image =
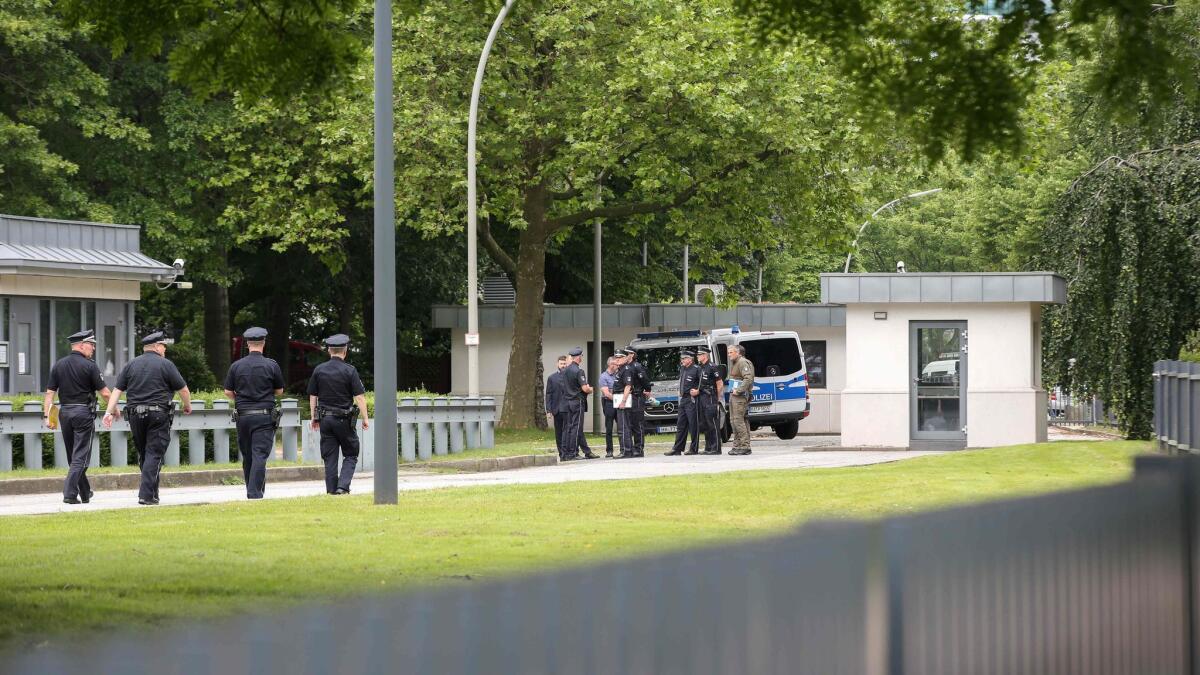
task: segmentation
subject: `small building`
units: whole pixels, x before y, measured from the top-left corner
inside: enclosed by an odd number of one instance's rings
[[[601,353],[610,354],[642,332],[741,326],[741,330],[793,330],[801,337],[809,373],[812,414],[800,424],[800,434],[840,434],[844,446],[938,448],[986,447],[1045,441],[1047,422],[1046,393],[1041,386],[1041,306],[1066,303],[1066,281],[1053,273],[923,274],[821,274],[822,304],[743,304],[727,309],[696,304],[604,305]],[[480,306],[480,393],[503,400],[512,334],[513,306]],[[555,357],[578,345],[592,355],[592,305],[546,305],[544,314],[543,365],[546,373],[553,372]],[[466,308],[459,306],[434,306],[432,325],[452,331],[452,391],[462,393],[467,389],[465,333]],[[588,363],[593,382],[597,369]]]
[[[97,340],[96,360],[109,385],[134,352],[134,304],[140,297],[142,283],[171,283],[182,271],[140,253],[140,229],[133,226],[0,215],[0,394],[43,392],[51,365],[69,351],[66,336],[84,329],[95,329]]]

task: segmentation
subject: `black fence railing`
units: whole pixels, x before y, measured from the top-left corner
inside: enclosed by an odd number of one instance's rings
[[[1159,449],[1170,452],[1200,452],[1200,363],[1180,361],[1160,361],[1155,364],[1154,375],[1154,406],[1155,431]]]
[[[403,595],[382,595],[267,614],[168,626],[152,633],[105,634],[0,656],[0,673],[311,673],[712,674],[917,675],[991,673],[1136,675],[1197,672],[1197,545],[1200,541],[1200,456],[1142,456],[1130,480],[1103,487],[955,508],[874,522],[835,522],[806,526],[794,534],[497,582]]]

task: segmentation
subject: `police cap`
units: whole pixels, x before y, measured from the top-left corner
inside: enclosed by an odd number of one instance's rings
[[[147,345],[151,345],[160,343],[164,343],[168,341],[166,334],[162,331],[155,331],[143,337],[140,344]]]
[[[90,329],[84,330],[71,335],[67,338],[70,344],[75,344],[83,342],[94,344],[97,342],[93,330]]]
[[[695,358],[695,352],[688,350],[682,350],[680,354],[680,358]]]
[[[344,347],[348,345],[350,341],[349,336],[339,333],[326,338],[324,342],[327,347]]]
[[[623,353],[628,356],[636,356],[637,352],[633,347],[629,346],[624,348]]]
[[[257,327],[249,327],[243,334],[243,338],[249,341],[258,341],[265,340],[269,332],[265,328]]]
[[[697,353],[702,354],[711,354],[711,348],[707,346],[701,346],[697,348]]]
[[[583,352],[582,348],[578,347],[573,347],[568,353],[571,357],[580,356]]]

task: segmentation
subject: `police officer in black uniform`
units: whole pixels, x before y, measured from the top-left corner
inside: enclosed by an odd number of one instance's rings
[[[350,338],[343,334],[336,334],[326,339],[325,343],[331,358],[315,368],[309,379],[308,391],[312,413],[312,430],[320,430],[320,448],[325,467],[325,478],[327,494],[348,494],[360,451],[360,443],[354,427],[355,417],[361,416],[361,428],[366,431],[369,427],[364,386],[356,368],[345,361]],[[343,457],[339,475],[338,458],[339,448]]]
[[[564,452],[560,456],[561,461],[570,461],[578,458],[578,452],[583,449],[586,460],[598,458],[587,444],[583,431],[583,419],[586,408],[586,398],[593,390],[587,379],[586,373],[580,366],[583,348],[575,347],[568,352],[570,359],[561,379],[562,392],[564,403],[566,424],[563,433]]]
[[[50,372],[43,408],[45,417],[48,422],[54,395],[58,394],[60,405],[59,422],[70,467],[64,486],[64,502],[70,504],[89,503],[93,493],[86,475],[90,462],[97,404],[96,391],[106,398],[111,395],[93,358],[96,346],[96,339],[92,330],[86,330],[68,336],[72,352],[55,363]]]
[[[573,456],[576,452],[574,443],[565,444],[563,438],[566,411],[563,387],[563,372],[566,368],[568,361],[568,357],[564,355],[556,359],[556,371],[547,377],[545,388],[545,406],[547,414],[551,416],[556,438],[556,447],[560,458],[565,457],[568,445]]]
[[[681,364],[679,386],[679,409],[677,421],[677,429],[673,449],[666,455],[675,456],[683,454],[694,455],[698,454],[698,445],[699,441],[696,397],[700,378],[700,368],[694,364],[695,353],[690,350],[681,350]],[[684,447],[690,437],[690,445],[685,453]]]
[[[117,406],[121,394],[126,393],[126,411],[141,469],[141,482],[139,490],[139,505],[154,505],[159,503],[159,477],[165,453],[169,444],[173,413],[172,400],[175,393],[179,394],[184,414],[190,414],[192,409],[190,391],[176,366],[165,358],[168,339],[162,331],[156,331],[142,338],[143,354],[130,361],[119,374],[115,387],[109,397],[103,422],[106,428],[111,428],[113,420],[119,418],[121,413]]]
[[[718,408],[723,394],[723,381],[720,368],[711,361],[711,348],[702,345],[698,350],[700,377],[697,394],[697,413],[700,431],[705,434],[705,449],[702,454],[709,455],[722,455],[720,436]]]
[[[619,372],[620,378],[619,385],[629,402],[625,405],[621,431],[623,451],[617,458],[629,458],[644,457],[644,421],[645,395],[650,389],[650,383],[647,371],[637,360],[637,351],[629,346],[624,351],[627,361]]]
[[[263,355],[268,331],[260,327],[250,327],[242,334],[249,351],[247,355],[231,364],[224,382],[225,397],[234,399],[234,412],[239,450],[242,458],[243,472],[248,499],[260,499],[264,496],[266,477],[266,464],[274,449],[275,434],[280,414],[275,407],[275,397],[283,393],[285,381],[278,362]]]

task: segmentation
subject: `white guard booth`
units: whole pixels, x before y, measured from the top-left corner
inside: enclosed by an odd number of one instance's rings
[[[1064,304],[1067,295],[1065,279],[1052,273],[821,274],[822,302],[845,306],[846,355],[845,386],[841,393],[841,430],[843,446],[951,449],[1032,443],[1046,440],[1046,392],[1041,386],[1041,317],[1044,304]]]

